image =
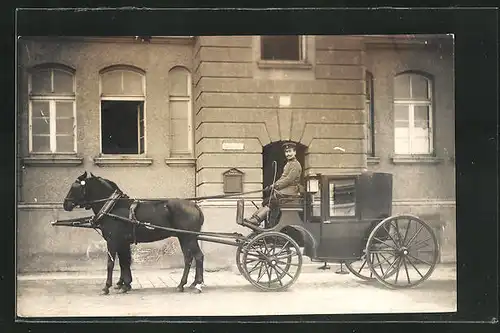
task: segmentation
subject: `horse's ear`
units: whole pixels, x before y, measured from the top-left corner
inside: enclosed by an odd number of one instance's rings
[[[95,178],[96,177],[92,172],[90,173],[91,177]]]
[[[83,175],[80,177],[83,179],[87,178],[87,171],[85,171]]]

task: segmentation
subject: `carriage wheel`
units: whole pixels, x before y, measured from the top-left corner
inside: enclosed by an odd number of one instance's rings
[[[390,288],[408,288],[417,286],[428,278],[434,270],[438,260],[439,250],[439,246],[435,235],[430,227],[424,222],[415,216],[409,215],[398,215],[386,219],[379,223],[371,233],[367,243],[366,254],[367,263],[375,278],[384,285]]]
[[[248,244],[248,241],[245,241],[246,242],[240,244],[237,248],[236,253],[236,264],[239,271],[242,276],[246,277],[245,272],[242,265],[243,255],[244,252]],[[247,236],[247,240],[254,238],[257,234],[256,232],[252,232]]]
[[[344,262],[346,266],[346,267],[352,274],[361,279],[369,281],[375,279],[370,269],[365,256],[363,256],[361,260],[356,261]]]
[[[243,256],[241,262],[244,275],[251,284],[263,291],[282,291],[288,289],[298,278],[300,274],[302,266],[302,256],[298,244],[289,236],[280,232],[265,232],[254,237],[243,250]]]

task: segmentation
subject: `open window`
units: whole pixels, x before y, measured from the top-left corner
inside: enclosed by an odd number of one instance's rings
[[[137,155],[144,154],[146,150],[145,131],[145,81],[143,72],[134,68],[116,66],[101,72],[101,150],[102,154],[116,155]]]

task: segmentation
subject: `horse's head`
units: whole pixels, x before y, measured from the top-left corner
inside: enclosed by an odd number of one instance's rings
[[[87,209],[90,209],[93,203],[99,200],[109,197],[114,191],[118,189],[116,185],[112,182],[96,176],[90,173],[90,177],[86,171],[76,179],[72,184],[64,200],[63,207],[65,211],[72,211],[77,206]]]

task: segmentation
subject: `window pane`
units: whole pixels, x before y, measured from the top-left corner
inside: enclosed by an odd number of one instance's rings
[[[352,180],[336,180],[329,183],[329,187],[330,199],[330,216],[355,216],[355,182]]]
[[[36,152],[50,152],[50,137],[48,136],[43,136],[33,135],[32,146],[33,151]]]
[[[120,71],[110,71],[112,72],[107,72],[102,75],[101,79],[102,89],[102,93],[105,95],[118,95],[122,94],[122,72]]]
[[[428,89],[428,80],[424,77],[420,75],[412,75],[411,78],[411,84],[412,96],[410,96],[414,99],[427,99],[429,98]]]
[[[429,140],[427,136],[417,136],[419,137],[414,137],[412,140],[412,153],[415,154],[426,154],[430,153]]]
[[[187,120],[188,116],[188,101],[170,101],[170,118],[173,119],[183,119]]]
[[[409,140],[406,138],[399,137],[395,137],[395,153],[398,154],[409,154]]]
[[[50,93],[52,92],[51,83],[51,77],[50,70],[40,70],[32,74],[31,81],[31,93],[36,94],[43,94]]]
[[[32,128],[33,134],[50,134],[50,109],[48,101],[32,101]]]
[[[188,151],[188,135],[187,120],[181,120],[177,119],[172,120],[171,129],[172,146],[171,147],[172,151],[177,151],[175,152],[184,151]]]
[[[54,76],[54,93],[59,93],[63,94],[64,93],[69,94],[74,92],[73,85],[73,75],[69,73],[59,70],[54,70],[53,74]]]
[[[74,116],[73,109],[73,102],[63,102],[60,101],[56,102],[56,116],[57,118],[64,117],[72,117]]]
[[[72,118],[56,118],[56,133],[59,134],[73,134],[74,132],[74,119]]]
[[[416,106],[418,105],[414,106],[414,115],[415,127],[420,128],[426,129],[429,128],[429,107],[427,106]]]
[[[394,97],[397,99],[405,99],[410,98],[410,79],[409,75],[400,75],[395,77],[394,82]]]
[[[188,86],[189,82],[188,77],[189,79],[189,72],[182,68],[173,68],[169,73],[169,94],[172,96],[189,96],[189,88]]]
[[[300,36],[261,36],[261,58],[264,60],[300,60]]]
[[[321,216],[321,185],[318,192],[313,194],[312,197],[312,215],[315,216]]]
[[[143,90],[142,77],[143,76],[138,73],[137,73],[130,71],[123,71],[123,94],[128,95],[144,95]]]
[[[74,137],[73,135],[63,136],[59,136],[59,134],[56,138],[56,151],[59,152],[74,152]]]
[[[395,104],[394,107],[394,114],[395,126],[398,127],[408,127],[409,125],[409,106],[407,105],[403,105]]]

